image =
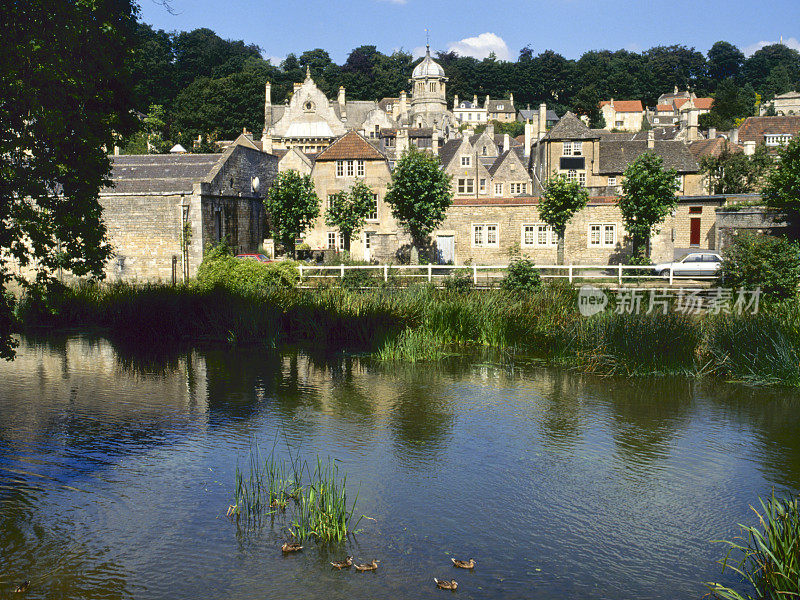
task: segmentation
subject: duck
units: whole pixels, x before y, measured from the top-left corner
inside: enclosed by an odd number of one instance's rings
[[[373,559],[371,563],[361,564],[356,564],[355,567],[358,571],[368,571],[377,570],[378,566],[379,560]]]
[[[442,589],[455,591],[458,586],[457,580],[439,580],[436,578],[433,579],[439,589]]]
[[[339,569],[349,568],[353,563],[353,556],[347,556],[345,560],[341,561],[333,561],[330,563],[334,568]]]
[[[30,584],[30,580],[25,580],[16,587],[15,592],[16,593],[22,593],[26,592],[29,588]]]
[[[297,543],[284,542],[281,548],[284,553],[296,552],[302,550],[303,546]]]
[[[475,565],[476,565],[475,560],[471,558],[467,561],[458,560],[454,558],[451,558],[452,562],[455,567],[466,569],[474,569]]]

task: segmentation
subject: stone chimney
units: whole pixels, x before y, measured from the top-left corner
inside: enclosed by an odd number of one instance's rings
[[[478,102],[478,98],[476,93],[473,97],[473,101],[472,101],[474,109],[479,107]]]
[[[495,131],[494,128],[494,124],[490,122],[486,126],[485,132],[493,141],[494,139],[494,135]]]
[[[713,127],[709,127],[708,132],[708,139],[716,139],[717,135],[717,129]]]
[[[700,138],[699,134],[698,119],[698,112],[695,110],[688,110],[687,129],[687,140],[690,142],[696,141]]]
[[[409,149],[409,139],[408,130],[405,128],[401,128],[397,130],[396,143],[396,155],[398,159],[402,154],[405,151]]]
[[[739,128],[735,128],[730,131],[730,140],[732,144],[737,145],[739,144]]]
[[[439,135],[438,130],[434,129],[432,135],[431,146],[432,152],[434,156],[438,155],[439,145]]]
[[[537,141],[543,137],[546,133],[547,129],[547,108],[545,103],[541,103],[539,106],[538,115],[538,130],[536,133],[537,136],[535,141]]]
[[[262,138],[262,151],[266,153],[273,153],[273,140],[271,135],[265,134]]]
[[[533,126],[529,119],[525,121],[524,128],[524,154],[526,157],[530,155],[530,151],[533,140]]]
[[[459,102],[459,98],[457,94],[455,94],[454,97],[453,103],[453,107],[454,109],[458,108]]]
[[[655,145],[655,142],[654,133],[652,129],[647,131],[647,145],[648,149],[654,149]]]
[[[509,102],[512,106],[514,104],[514,100],[513,93],[509,93]]]
[[[262,136],[266,136],[273,124],[272,121],[272,113],[271,90],[271,84],[268,80],[265,85],[265,94],[264,117],[265,121],[264,124],[264,128]]]
[[[405,90],[400,92],[399,103],[398,116],[406,114],[408,110],[407,95]]]
[[[503,151],[504,153],[509,151],[510,147],[510,137],[508,133],[505,133],[503,139]]]
[[[752,140],[744,142],[744,155],[749,156],[754,155],[756,146],[756,142]]]
[[[340,113],[341,119],[344,121],[347,121],[346,106],[345,87],[340,86],[338,93],[338,102]]]
[[[485,100],[484,108],[488,109],[488,106],[490,101],[490,97],[487,93]]]

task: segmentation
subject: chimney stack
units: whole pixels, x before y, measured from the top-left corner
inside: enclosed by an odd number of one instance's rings
[[[485,130],[487,135],[493,140],[494,140],[494,132],[495,134],[494,128],[494,124],[490,122],[486,125],[486,128]]]
[[[396,154],[398,158],[402,155],[402,153],[409,149],[409,140],[408,129],[404,128],[397,129],[396,146]]]
[[[538,115],[538,124],[537,139],[533,141],[537,141],[540,139],[546,134],[547,128],[547,108],[545,103],[541,103],[539,106]]]
[[[514,101],[513,93],[509,93],[509,102],[513,107]]]
[[[454,95],[453,107],[454,109],[458,108],[459,100],[459,98],[457,94]]]
[[[749,156],[754,155],[756,146],[756,142],[752,140],[744,142],[744,155]]]
[[[435,156],[438,155],[439,145],[439,135],[438,130],[434,128],[432,135],[431,146],[433,155]]]
[[[655,144],[654,133],[652,129],[647,131],[647,145],[648,149],[654,149]]]
[[[526,122],[524,125],[524,156],[529,156],[532,143],[533,143],[533,126],[530,121],[531,120],[526,120]]]
[[[708,139],[716,139],[717,135],[717,129],[713,127],[709,127],[708,132]]]
[[[688,128],[687,136],[687,140],[691,142],[699,139],[698,112],[691,108],[688,112],[687,128]]]
[[[504,153],[509,151],[510,147],[510,137],[508,133],[505,133],[503,139],[503,151]]]

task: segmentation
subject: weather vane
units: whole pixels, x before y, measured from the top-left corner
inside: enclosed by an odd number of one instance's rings
[[[429,29],[426,28],[425,30],[426,34],[426,46],[429,50],[430,43],[430,40]]]

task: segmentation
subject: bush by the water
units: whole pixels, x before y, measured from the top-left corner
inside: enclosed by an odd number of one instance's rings
[[[473,275],[468,269],[457,269],[442,279],[442,284],[444,289],[449,292],[456,293],[465,293],[470,291],[473,287]]]
[[[760,287],[765,298],[780,300],[797,296],[800,280],[800,248],[796,242],[791,242],[785,238],[751,233],[740,233],[734,237],[731,243],[722,250],[723,258],[720,275],[721,285],[733,289],[743,288],[747,290],[753,290]]]
[[[263,263],[253,260],[238,259],[227,252],[225,248],[217,247],[208,251],[198,269],[197,282],[203,287],[208,288],[220,286],[245,292],[255,293],[271,288],[291,288],[296,286],[299,279],[299,272],[295,263],[288,261],[283,261],[268,263]]]
[[[531,294],[537,291],[541,285],[541,278],[538,269],[535,268],[533,261],[522,259],[511,262],[508,266],[506,275],[502,282],[502,288],[507,291],[520,294]]]

